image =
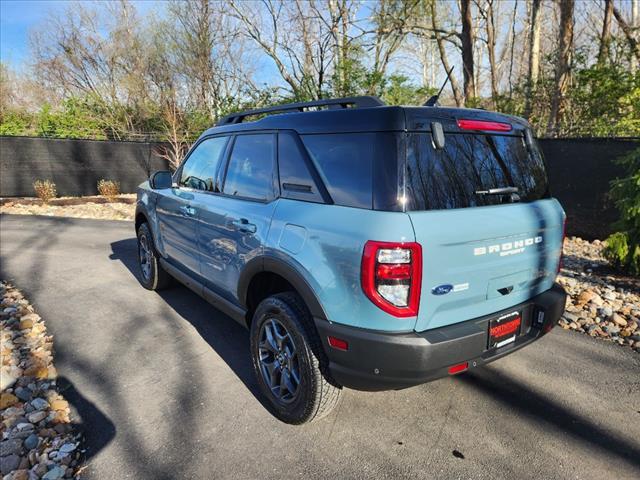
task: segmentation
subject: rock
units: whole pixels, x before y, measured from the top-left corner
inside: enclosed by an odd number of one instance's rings
[[[617,298],[617,296],[613,291],[609,290],[608,290],[603,293],[602,297],[607,300],[612,301],[616,300]]]
[[[17,470],[13,472],[12,480],[28,480],[29,478],[29,472],[26,468],[22,468],[24,469]]]
[[[49,403],[45,400],[41,398],[35,398],[35,399],[31,401],[31,405],[37,410],[43,410],[48,408],[49,407]]]
[[[56,411],[61,410],[63,411],[67,409],[69,405],[67,401],[63,399],[57,399],[51,402],[51,409]]]
[[[0,394],[0,410],[3,410],[7,408],[12,406],[18,402],[18,398],[14,395],[10,393],[5,393]]]
[[[613,309],[609,306],[604,306],[600,308],[599,307],[598,312],[599,316],[609,319],[613,314]]]
[[[618,313],[614,313],[612,317],[612,321],[617,325],[621,327],[623,327],[627,326],[627,321],[622,316],[617,314]]]
[[[47,417],[47,412],[42,411],[38,411],[28,415],[27,418],[30,422],[34,424],[39,422],[43,420],[43,419]]]
[[[40,441],[39,437],[35,434],[31,434],[25,439],[24,443],[24,447],[29,450],[32,450],[38,447]]]
[[[27,388],[21,386],[21,387],[16,388],[15,393],[17,397],[21,400],[26,402],[31,400],[33,394],[31,390]]]
[[[47,468],[46,464],[42,463],[39,463],[32,468],[32,472],[33,472],[39,477],[43,477],[47,472]]]
[[[1,458],[3,459],[0,463],[0,471],[2,475],[6,475],[12,471],[18,469],[21,459],[18,455],[12,454]]]
[[[59,448],[59,452],[63,454],[68,454],[72,452],[76,449],[76,445],[72,443],[65,443]]]
[[[59,466],[55,466],[55,467],[48,471],[42,478],[44,480],[58,480],[62,478],[66,473],[66,468]]]
[[[604,327],[604,330],[611,336],[616,336],[619,334],[620,330],[620,328],[614,325],[608,325]]]
[[[22,450],[22,439],[8,439],[0,442],[0,458],[8,455],[13,454],[19,455]]]
[[[13,386],[17,380],[17,376],[13,375],[13,373],[10,368],[5,367],[7,366],[2,366],[0,373],[0,390],[3,391]]]

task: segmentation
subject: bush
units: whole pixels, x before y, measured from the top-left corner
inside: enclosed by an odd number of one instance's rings
[[[38,198],[40,198],[44,203],[48,203],[49,201],[57,196],[57,192],[55,183],[49,180],[36,180],[33,185],[33,187]]]
[[[120,186],[119,182],[110,180],[102,179],[98,181],[97,186],[99,194],[106,197],[112,201],[116,196],[120,194]]]
[[[603,252],[606,259],[614,266],[635,275],[640,275],[640,148],[639,148],[615,161],[626,169],[627,176],[613,181],[610,196],[614,201],[620,213],[620,220],[614,225],[618,231],[607,238],[607,245]]]

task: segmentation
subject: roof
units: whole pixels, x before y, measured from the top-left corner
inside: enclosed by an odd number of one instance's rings
[[[288,129],[304,134],[397,131],[430,131],[431,122],[441,122],[446,133],[460,131],[456,120],[461,118],[511,123],[517,131],[527,127],[526,121],[517,117],[478,109],[440,107],[388,106],[375,97],[351,97],[349,98],[289,104],[230,114],[222,119],[217,125],[207,130],[203,135],[249,131],[281,130]],[[254,121],[244,121],[248,117],[268,114]],[[308,110],[323,106],[329,107],[322,110]]]

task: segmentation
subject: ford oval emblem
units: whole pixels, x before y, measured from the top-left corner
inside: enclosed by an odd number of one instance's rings
[[[435,295],[443,295],[447,294],[453,290],[453,285],[449,284],[443,284],[432,288],[431,292]]]

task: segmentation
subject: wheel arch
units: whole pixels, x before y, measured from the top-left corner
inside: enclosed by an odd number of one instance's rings
[[[270,295],[284,291],[287,285],[302,298],[313,317],[326,320],[326,314],[320,302],[311,285],[297,268],[285,260],[270,256],[261,256],[250,260],[245,266],[239,280],[237,293],[239,301],[247,312],[247,325],[250,325],[252,313],[257,306],[256,298],[260,300]],[[265,293],[256,295],[256,288],[261,287],[260,280],[271,280],[277,282],[283,281],[287,283],[273,285],[274,291],[267,289]]]

